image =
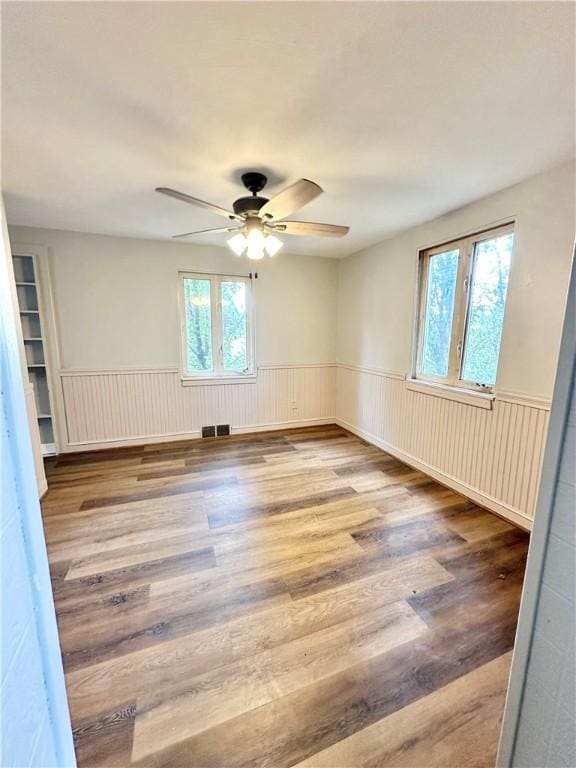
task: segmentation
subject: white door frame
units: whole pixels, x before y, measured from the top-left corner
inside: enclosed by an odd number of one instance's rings
[[[52,739],[52,749],[57,762],[55,768],[74,768],[76,764],[59,639],[43,528],[39,502],[22,373],[17,325],[18,311],[10,247],[3,203],[0,198],[0,212],[2,231],[0,246],[0,344],[2,372],[1,413],[5,421],[6,435],[2,446],[7,450],[6,465],[11,471],[6,478],[11,484],[0,491],[0,498],[10,499],[11,507],[2,511],[7,517],[16,510],[29,583],[25,585],[31,594],[34,608],[31,624],[36,636],[37,657],[42,671],[48,726]],[[35,735],[23,731],[17,734],[24,748]],[[3,715],[10,717],[10,700],[3,703]]]
[[[573,261],[555,384],[538,497],[531,536],[512,662],[497,760],[497,768],[509,768],[513,763],[515,745],[524,693],[542,578],[556,491],[565,431],[571,405],[571,393],[576,357],[576,261]]]

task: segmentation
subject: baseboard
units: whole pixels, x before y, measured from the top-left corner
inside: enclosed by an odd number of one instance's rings
[[[300,420],[275,422],[262,425],[247,425],[236,427],[231,427],[230,434],[243,434],[270,431],[286,429],[294,429],[317,426],[329,425],[333,425],[337,423],[336,418],[333,417],[329,418],[315,418]]]
[[[86,451],[102,450],[120,447],[127,447],[175,441],[201,438],[201,430],[193,430],[195,431],[161,434],[163,435],[154,434],[131,438],[119,439],[111,439],[102,441],[88,442],[79,442],[69,443],[63,447],[61,453],[74,453]]]
[[[530,531],[532,527],[532,520],[518,510],[512,508],[491,497],[486,495],[451,476],[446,474],[393,446],[373,434],[358,428],[342,419],[336,419],[336,423],[340,426],[418,470],[429,476],[441,484],[470,499],[476,503],[524,530]]]
[[[201,429],[186,432],[170,433],[161,435],[155,434],[123,439],[111,439],[102,441],[69,443],[63,448],[62,453],[67,453],[110,449],[120,447],[127,447],[183,440],[201,439]],[[252,433],[277,430],[335,424],[337,423],[334,417],[328,418],[313,418],[301,420],[275,422],[264,424],[246,425],[230,428],[231,435]]]

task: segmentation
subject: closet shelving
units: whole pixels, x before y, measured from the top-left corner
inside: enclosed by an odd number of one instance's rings
[[[53,411],[50,394],[49,377],[46,348],[46,341],[43,331],[37,269],[33,255],[13,253],[13,261],[21,324],[29,378],[34,390],[38,422],[43,455],[52,455],[56,453],[56,447],[54,434]]]

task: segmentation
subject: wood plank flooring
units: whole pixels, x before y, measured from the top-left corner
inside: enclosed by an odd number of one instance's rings
[[[42,504],[78,762],[83,767],[228,768],[353,768],[490,766],[494,765],[529,536],[337,426],[64,455],[48,462],[49,490]]]

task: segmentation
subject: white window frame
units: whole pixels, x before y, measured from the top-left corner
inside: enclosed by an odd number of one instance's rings
[[[465,352],[471,293],[476,255],[476,248],[479,243],[509,234],[514,234],[514,221],[420,251],[419,257],[418,284],[418,314],[416,326],[416,357],[412,380],[479,393],[492,394],[495,386],[463,379],[462,374]],[[455,249],[459,249],[458,266],[447,376],[442,377],[422,372],[422,358],[423,352],[429,263],[432,256]]]
[[[235,274],[222,274],[179,271],[178,276],[178,301],[180,324],[180,375],[183,384],[245,383],[256,379],[253,310],[253,291],[252,280],[250,276]],[[184,285],[184,279],[210,280],[211,320],[213,371],[196,373],[188,369],[186,321]],[[247,367],[244,372],[228,371],[223,368],[222,310],[220,285],[226,281],[243,282],[246,287]]]

